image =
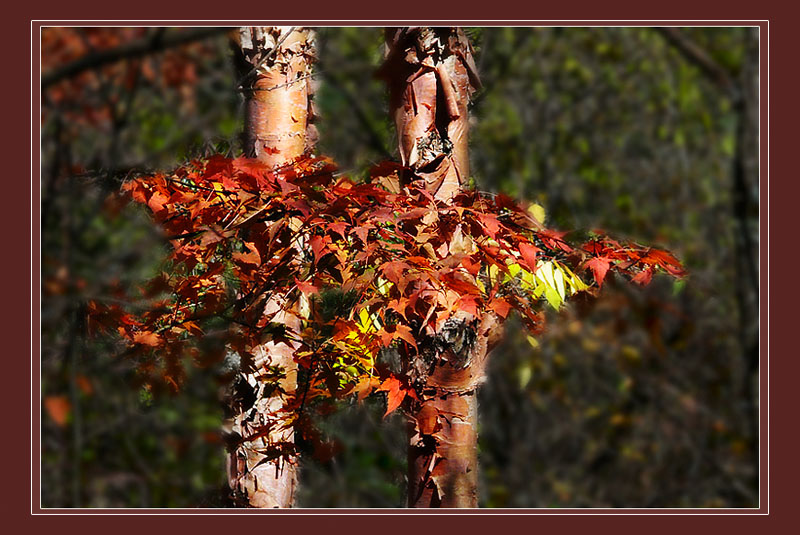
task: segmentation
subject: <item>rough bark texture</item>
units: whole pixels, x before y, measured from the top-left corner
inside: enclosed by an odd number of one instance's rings
[[[500,331],[497,317],[489,312],[479,319],[462,312],[447,321],[434,338],[423,342],[433,352],[431,365],[422,385],[420,399],[413,408],[409,428],[409,506],[422,508],[435,507],[456,508],[477,507],[477,388],[485,380],[485,367],[490,350],[497,343]]]
[[[391,112],[397,128],[399,151],[403,164],[411,168],[418,179],[424,180],[426,186],[437,198],[446,201],[452,198],[466,181],[469,173],[468,140],[468,115],[467,108],[470,96],[479,83],[470,45],[462,30],[453,28],[398,28],[387,30],[387,56],[382,72],[389,84]]]
[[[484,379],[484,368],[489,351],[498,339],[498,319],[490,313],[479,319],[464,312],[443,322],[436,333],[420,341],[421,355],[412,362],[406,362],[404,367],[422,395],[411,409],[409,429],[409,507],[477,507],[477,408],[476,389]],[[423,28],[393,28],[387,30],[387,54],[382,73],[389,83],[391,111],[396,124],[401,161],[413,172],[409,180],[421,180],[437,199],[448,203],[461,189],[469,176],[468,137],[468,102],[479,83],[468,39],[461,28]]]
[[[238,32],[234,50],[241,86],[245,99],[245,124],[243,139],[246,154],[274,166],[282,165],[302,155],[315,142],[311,106],[311,62],[314,56],[314,35],[310,29],[281,27],[243,27]],[[255,349],[254,373],[241,372],[235,382],[231,402],[232,416],[228,423],[228,431],[234,439],[228,460],[229,483],[238,504],[260,508],[285,508],[293,505],[296,482],[296,462],[293,456],[274,458],[275,451],[293,451],[294,435],[292,427],[282,425],[279,416],[284,403],[282,395],[293,393],[297,387],[297,368],[292,356],[295,347],[270,342]],[[299,318],[281,311],[282,303],[272,298],[265,307],[265,314],[276,314],[271,321],[285,324],[293,330],[299,330]],[[275,366],[284,371],[276,391],[273,381]]]

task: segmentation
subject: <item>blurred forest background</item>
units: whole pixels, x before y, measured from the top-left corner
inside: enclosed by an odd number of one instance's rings
[[[658,277],[644,289],[610,279],[601,298],[591,303],[575,303],[549,316],[549,329],[533,350],[518,323],[508,323],[506,341],[493,352],[487,384],[480,391],[480,505],[486,507],[754,507],[758,505],[758,28],[515,28],[469,28],[484,88],[474,97],[470,143],[474,187],[540,201],[554,228],[602,230],[669,249],[684,261],[690,276],[678,282]],[[165,250],[165,241],[139,206],[122,207],[108,198],[125,179],[147,171],[172,168],[197,155],[239,152],[241,104],[224,28],[46,28],[42,30],[41,157],[41,389],[41,502],[44,507],[226,507],[225,460],[219,434],[222,412],[220,367],[187,365],[188,379],[182,392],[143,387],[114,339],[88,337],[84,317],[88,299],[115,300],[154,271]],[[319,153],[329,154],[350,176],[365,177],[368,166],[396,154],[383,83],[373,76],[382,59],[382,28],[319,28],[318,66]],[[302,507],[404,507],[406,437],[401,416],[396,413],[383,422],[383,398],[348,404],[320,424],[331,447],[304,453],[298,504]]]

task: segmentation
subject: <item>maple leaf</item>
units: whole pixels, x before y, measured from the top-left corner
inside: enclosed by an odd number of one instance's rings
[[[384,414],[384,418],[397,409],[405,398],[407,393],[407,392],[400,380],[393,376],[390,376],[382,382],[380,386],[375,390],[380,391],[385,391],[387,394],[387,408]]]
[[[458,309],[472,315],[476,317],[479,315],[479,309],[480,307],[477,300],[475,296],[471,295],[462,295],[459,299],[456,305]]]
[[[639,284],[643,286],[649,284],[652,278],[653,274],[653,267],[648,268],[643,270],[636,274],[631,280],[635,283]]]
[[[403,270],[409,268],[408,263],[401,261],[391,261],[381,265],[381,269],[387,279],[391,282],[398,284],[402,277]]]
[[[524,261],[529,269],[533,272],[536,270],[536,253],[541,251],[538,247],[526,242],[519,242],[519,249]]]
[[[495,298],[489,303],[488,308],[493,311],[499,316],[504,319],[507,317],[512,305],[508,303],[505,299],[499,298]]]
[[[398,338],[406,342],[410,345],[417,349],[417,345],[416,340],[412,333],[411,328],[406,325],[398,324],[394,326],[393,336],[392,334],[393,340]]]
[[[657,249],[651,249],[645,257],[644,261],[654,262],[671,274],[675,276],[683,276],[685,273],[680,262],[673,256],[669,253],[665,251]]]
[[[295,276],[294,280],[296,284],[298,289],[305,295],[315,294],[318,293],[318,287],[308,282],[298,280]]]
[[[328,229],[336,233],[346,240],[347,236],[346,229],[350,226],[347,222],[343,221],[338,221],[336,222],[328,223],[327,226]]]
[[[603,281],[610,267],[610,259],[606,257],[598,257],[600,256],[592,258],[585,263],[584,267],[591,269],[593,273],[594,278],[598,285],[598,287],[602,287]]]
[[[246,264],[254,266],[259,266],[261,263],[261,258],[259,254],[257,249],[254,244],[249,242],[245,242],[245,244],[250,251],[251,252],[245,253],[238,252],[232,254],[232,258],[237,262],[241,264]]]
[[[134,334],[133,339],[134,343],[140,344],[152,347],[158,347],[163,342],[162,338],[159,334],[152,332],[147,331]]]
[[[354,228],[351,232],[355,233],[363,243],[365,245],[367,245],[368,234],[370,230],[375,227],[372,225],[362,225]]]
[[[489,214],[479,213],[477,216],[487,235],[494,239],[496,238],[497,232],[501,229],[500,224],[496,216]]]
[[[156,191],[150,198],[147,203],[149,208],[153,211],[154,214],[160,214],[166,210],[165,206],[169,200],[167,196],[160,192]]]
[[[559,249],[571,253],[572,249],[564,240],[564,236],[569,233],[566,231],[557,231],[548,229],[544,229],[538,233],[544,244],[551,249]]]
[[[315,263],[317,263],[323,256],[329,252],[329,248],[327,246],[330,242],[330,238],[327,236],[322,236],[316,235],[311,237],[309,243],[312,249],[314,256]]]

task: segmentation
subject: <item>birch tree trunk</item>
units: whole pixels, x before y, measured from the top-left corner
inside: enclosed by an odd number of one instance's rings
[[[390,107],[396,126],[401,160],[412,172],[411,180],[420,180],[436,199],[448,203],[461,190],[469,175],[468,136],[468,105],[470,96],[480,84],[467,37],[461,28],[422,28],[387,28],[387,53],[382,72],[390,87]],[[413,377],[417,368],[426,368],[422,397],[410,412],[409,445],[408,503],[410,507],[477,507],[477,387],[483,381],[486,359],[499,334],[497,317],[490,313],[478,318],[462,312],[444,322],[435,335],[436,342],[422,341],[423,345],[436,347],[432,371],[428,362],[404,362],[407,372]],[[444,415],[446,422],[436,431],[426,424],[429,414]]]
[[[245,101],[243,142],[246,155],[260,160],[272,166],[279,166],[300,156],[311,147],[316,139],[311,108],[311,63],[314,56],[314,32],[306,28],[272,27],[241,27],[233,44],[235,60]],[[295,347],[286,344],[269,342],[255,350],[254,372],[241,371],[235,381],[228,431],[234,439],[228,459],[228,478],[236,503],[245,506],[263,508],[284,508],[292,506],[297,482],[293,428],[281,423],[280,412],[284,405],[284,395],[290,395],[297,390],[297,368],[292,356]],[[264,314],[275,315],[271,321],[284,324],[299,332],[299,318],[282,311],[282,303],[276,299],[269,299]],[[283,370],[277,395],[272,389],[275,366]],[[276,449],[288,452],[287,456],[273,458]],[[257,438],[251,438],[266,427],[270,432]]]

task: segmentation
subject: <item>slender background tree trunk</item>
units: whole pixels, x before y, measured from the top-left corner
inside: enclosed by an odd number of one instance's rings
[[[759,28],[744,28],[744,54],[738,77],[715,61],[709,53],[689,37],[684,28],[657,28],[683,57],[700,69],[731,102],[736,115],[736,129],[731,184],[732,214],[735,225],[733,232],[735,251],[736,297],[739,319],[739,340],[744,367],[741,390],[750,436],[749,444],[753,468],[753,488],[757,487],[759,476],[759,401],[758,396],[759,366],[759,267],[757,226],[759,185]]]
[[[434,197],[447,203],[459,192],[469,177],[468,132],[468,105],[470,96],[480,84],[467,37],[461,28],[423,28],[387,28],[387,56],[382,72],[389,84],[391,112],[396,124],[401,161],[413,171],[409,180],[421,180]],[[477,507],[477,387],[484,379],[484,368],[487,356],[498,335],[497,318],[490,314],[480,318],[461,313],[445,322],[437,336],[447,349],[436,352],[434,369],[424,377],[423,396],[411,409],[412,422],[409,427],[409,445],[408,504],[412,507]],[[406,362],[406,371],[428,366],[424,363]]]
[[[306,28],[272,27],[243,27],[238,32],[234,50],[241,88],[245,97],[245,124],[243,138],[246,155],[276,167],[302,155],[316,139],[311,121],[311,61],[314,56],[314,33]],[[297,368],[292,356],[295,348],[285,344],[269,342],[256,349],[253,373],[242,371],[236,379],[231,409],[230,432],[237,441],[228,458],[229,483],[237,502],[246,506],[264,508],[284,508],[292,506],[297,482],[295,457],[270,459],[267,448],[275,445],[292,452],[294,442],[293,428],[280,425],[278,414],[284,403],[283,398],[265,390],[271,385],[269,367],[281,367],[285,374],[278,384],[287,395],[297,390]],[[293,330],[299,330],[299,319],[281,311],[282,302],[271,298],[265,308],[265,314],[276,314],[271,321],[285,324]],[[271,427],[268,434],[252,440],[247,439],[267,427]]]

